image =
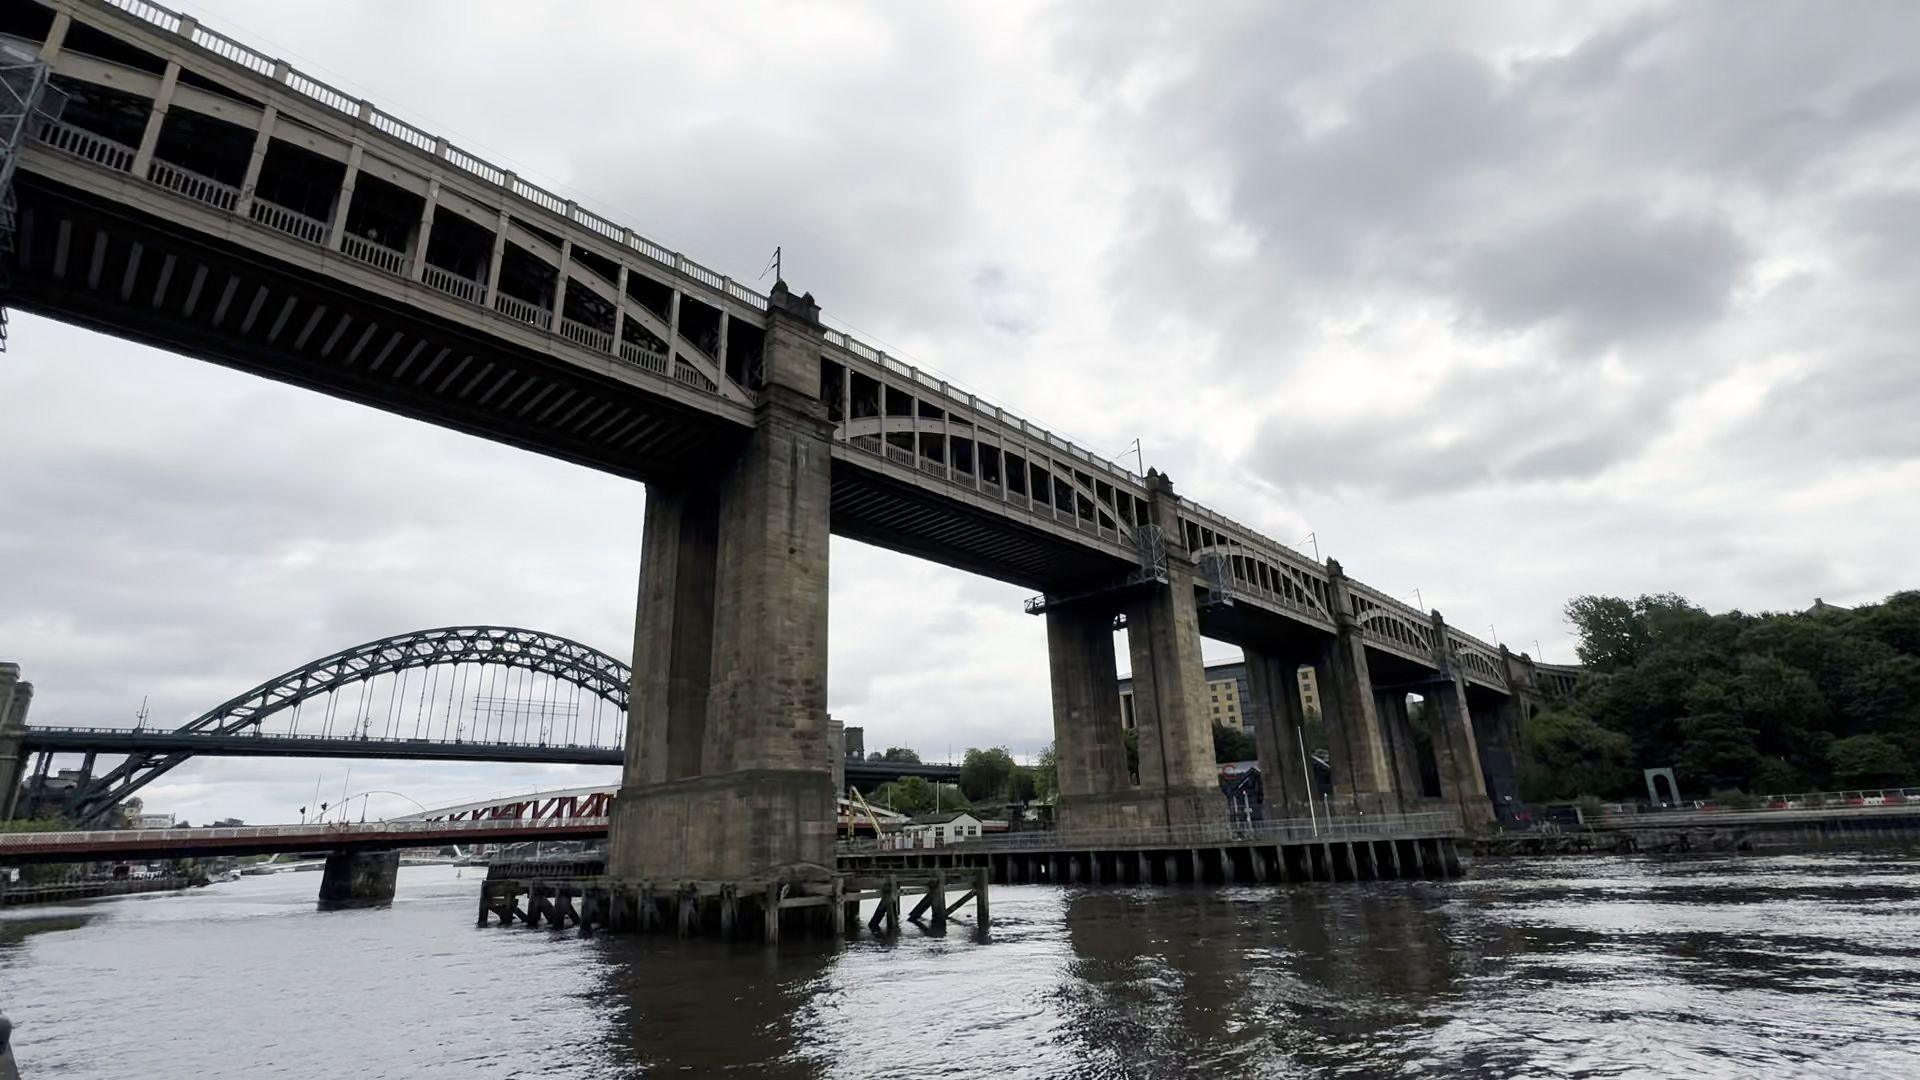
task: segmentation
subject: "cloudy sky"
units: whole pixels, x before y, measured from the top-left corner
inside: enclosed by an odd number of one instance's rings
[[[789,279],[842,324],[1096,450],[1116,455],[1135,438],[1184,493],[1299,547],[1310,533],[1362,581],[1440,609],[1460,627],[1563,662],[1573,656],[1560,605],[1578,593],[1675,590],[1716,611],[1862,602],[1920,583],[1920,378],[1913,347],[1920,321],[1920,11],[1904,3],[1471,4],[1039,4],[674,6],[447,2],[307,4],[199,0],[188,11],[745,281],[782,245]],[[178,722],[263,678],[345,645],[409,629],[467,621],[514,622],[629,653],[644,490],[624,481],[38,319],[17,316],[0,372],[0,468],[10,495],[0,521],[0,652],[25,666],[40,723],[127,723],[145,695],[157,722]],[[875,745],[912,744],[931,756],[993,742],[1031,753],[1050,738],[1044,635],[1018,589],[839,540],[834,543],[831,709]],[[320,780],[337,791],[346,764],[190,763],[150,789],[149,805],[188,816],[286,820]],[[358,764],[351,787],[396,789],[430,804],[510,788],[603,780],[605,771]]]

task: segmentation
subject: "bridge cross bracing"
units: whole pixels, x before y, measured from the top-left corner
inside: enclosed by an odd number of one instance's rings
[[[1290,673],[1308,663],[1322,675],[1336,781],[1366,812],[1397,811],[1420,799],[1404,693],[1420,692],[1439,713],[1433,744],[1442,791],[1470,821],[1485,815],[1492,765],[1474,729],[1513,743],[1512,703],[1561,678],[1176,493],[1163,475],[1141,476],[820,322],[818,305],[779,284],[766,296],[177,12],[138,0],[18,0],[0,30],[47,67],[64,100],[37,113],[18,152],[19,224],[12,303],[48,315],[640,480],[650,486],[626,773],[615,821],[651,793],[674,796],[658,810],[694,823],[750,813],[786,825],[826,818],[811,785],[824,732],[825,540],[831,532],[1042,590],[1031,610],[1047,616],[1064,792],[1112,825],[1213,813],[1200,635],[1242,645],[1261,700],[1261,760],[1291,809],[1314,797],[1289,732],[1301,728]],[[1117,620],[1128,632],[1143,734],[1141,795],[1121,793],[1111,637]],[[756,846],[823,862],[810,825]],[[739,854],[748,840],[670,841]]]

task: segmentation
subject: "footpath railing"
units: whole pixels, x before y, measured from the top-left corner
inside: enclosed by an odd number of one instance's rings
[[[1289,819],[1238,824],[1232,823],[1142,829],[1032,830],[948,843],[931,848],[889,847],[880,841],[840,842],[840,853],[857,854],[939,850],[964,852],[1029,850],[1050,848],[1119,849],[1142,847],[1193,847],[1454,835],[1462,832],[1458,815],[1448,811],[1430,811],[1408,814]]]
[[[187,846],[196,842],[230,839],[339,839],[345,842],[362,843],[388,837],[400,840],[424,834],[508,832],[517,833],[533,829],[574,829],[607,825],[607,817],[537,820],[497,819],[424,821],[401,821],[195,828],[108,830],[81,830],[10,833],[0,832],[0,861],[10,852],[26,852],[66,846],[94,850],[161,842]]]
[[[1748,796],[1718,800],[1712,798],[1680,801],[1672,804],[1630,803],[1604,804],[1601,811],[1602,817],[1670,813],[1840,810],[1849,808],[1910,806],[1920,810],[1920,787],[1902,787]]]

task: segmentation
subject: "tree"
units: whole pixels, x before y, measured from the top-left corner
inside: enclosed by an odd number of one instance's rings
[[[956,785],[946,784],[937,786],[920,777],[902,777],[879,786],[868,800],[875,805],[883,805],[910,816],[941,810],[966,810],[971,808],[971,803]]]
[[[897,747],[890,747],[882,751],[870,752],[868,760],[872,762],[922,764],[921,760],[917,752],[909,748]]]
[[[1247,761],[1256,759],[1258,753],[1255,741],[1240,728],[1214,723],[1211,728],[1215,763]]]
[[[1676,635],[1710,617],[1676,594],[1653,594],[1628,601],[1622,598],[1587,595],[1574,598],[1566,605],[1565,614],[1580,637],[1577,651],[1581,662],[1602,673],[1632,667],[1649,653],[1657,636]]]
[[[1005,747],[970,748],[965,752],[959,775],[959,787],[971,800],[995,799],[1006,800],[1012,798],[1014,779],[1018,767]]]
[[[1716,790],[1747,790],[1763,759],[1750,731],[1735,715],[1717,712],[1688,718],[1682,725],[1685,738],[1677,758],[1678,771],[1682,780],[1695,787],[1706,786]]]
[[[1586,717],[1547,709],[1527,719],[1521,733],[1528,763],[1522,782],[1523,797],[1531,801],[1564,801],[1586,796],[1613,796],[1632,788],[1631,743],[1625,734],[1602,727]]]
[[[1051,801],[1058,793],[1058,768],[1054,744],[1049,743],[1042,750],[1032,771],[1035,798],[1040,801]]]
[[[1833,741],[1829,749],[1829,757],[1834,777],[1842,786],[1875,788],[1901,785],[1909,777],[1910,763],[1901,748],[1890,739],[1877,735],[1858,735]]]

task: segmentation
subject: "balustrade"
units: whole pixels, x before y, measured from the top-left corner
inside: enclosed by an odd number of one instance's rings
[[[403,252],[381,245],[371,240],[346,233],[341,237],[341,251],[351,257],[392,274],[404,275],[408,257]]]
[[[427,263],[423,266],[421,281],[430,287],[464,301],[476,304],[482,303],[485,287],[483,283]]]
[[[266,201],[255,198],[249,213],[253,220],[271,228],[312,244],[325,245],[330,227],[328,223]]]

